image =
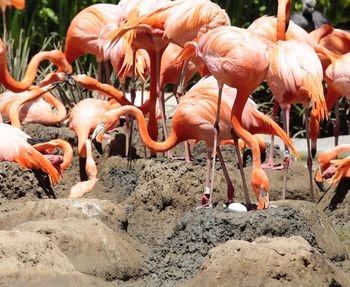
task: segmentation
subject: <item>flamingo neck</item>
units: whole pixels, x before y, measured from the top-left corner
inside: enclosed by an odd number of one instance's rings
[[[67,117],[67,112],[65,107],[64,106],[61,101],[60,101],[56,98],[50,93],[45,93],[44,96],[45,100],[53,106],[57,111],[58,112],[53,112],[47,117],[46,124],[50,125],[58,123],[65,119],[66,115]]]
[[[8,89],[16,93],[24,91],[28,89],[30,85],[34,82],[37,72],[39,66],[41,62],[45,60],[49,60],[54,63],[62,60],[61,57],[62,54],[61,51],[56,50],[40,52],[33,57],[28,65],[24,78],[20,82],[13,79],[9,72],[7,68],[6,57],[6,53],[4,48],[0,58],[0,82]],[[64,69],[63,66],[59,68]]]
[[[29,93],[29,95],[21,97],[14,102],[11,106],[9,110],[9,118],[11,122],[12,125],[18,128],[21,128],[21,124],[19,116],[19,112],[20,106],[29,101],[34,101],[45,93],[46,93],[48,89],[45,89],[38,88],[31,90]]]
[[[289,0],[280,0],[278,1],[277,20],[277,41],[282,40],[284,41],[286,38],[286,32],[288,28],[290,17],[290,9],[291,1]]]
[[[144,117],[141,111],[137,108],[133,106],[124,106],[117,109],[109,111],[106,113],[103,121],[106,125],[106,130],[108,130],[115,126],[122,115],[129,114],[135,117],[137,122],[140,135],[142,142],[150,149],[156,152],[164,152],[169,150],[174,147],[180,142],[177,135],[175,130],[173,128],[170,135],[166,140],[162,142],[157,142],[152,139],[149,134],[147,128],[146,122]]]

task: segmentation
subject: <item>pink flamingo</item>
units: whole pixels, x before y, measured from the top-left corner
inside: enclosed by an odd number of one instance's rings
[[[216,130],[214,126],[216,120],[217,94],[218,90],[215,78],[211,77],[201,80],[189,90],[179,103],[174,114],[171,134],[164,142],[156,142],[152,140],[147,130],[145,121],[141,111],[135,107],[131,106],[125,106],[106,112],[101,123],[95,129],[92,139],[96,146],[98,151],[102,152],[101,145],[103,134],[114,127],[117,123],[121,115],[130,113],[136,118],[138,125],[141,138],[145,145],[155,152],[164,152],[174,147],[179,143],[183,141],[192,139],[205,141],[208,149],[207,169],[205,190],[203,202],[206,206],[210,206],[212,202],[211,190],[213,177],[211,176],[212,154],[215,147],[212,140]],[[273,133],[281,137],[285,142],[297,154],[293,147],[291,140],[279,126],[269,118],[258,111],[255,103],[250,98],[243,108],[242,119],[242,123],[244,127],[253,133]],[[224,86],[222,93],[222,103],[220,111],[220,131],[218,135],[218,141],[220,142],[231,138],[231,110],[239,93],[236,89]],[[233,202],[234,190],[230,180],[219,148],[218,149],[218,155],[223,168],[228,187],[227,197],[228,203]],[[268,206],[269,202],[268,198],[268,194],[263,194],[253,186],[253,189],[259,202],[258,207],[260,209]]]

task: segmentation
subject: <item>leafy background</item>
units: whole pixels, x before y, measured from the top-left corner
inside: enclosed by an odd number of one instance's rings
[[[90,5],[98,3],[109,3],[118,4],[118,0],[101,1],[93,0],[27,0],[25,10],[7,9],[6,14],[11,41],[8,46],[8,51],[12,50],[9,56],[9,70],[15,78],[20,79],[24,73],[27,61],[31,56],[41,50],[60,48],[64,46],[65,35],[71,20],[81,10]],[[277,0],[228,0],[224,1],[212,0],[227,11],[234,26],[246,27],[255,19],[265,14],[276,15]],[[350,0],[318,0],[317,10],[323,13],[330,21],[334,27],[350,29]],[[272,107],[272,97],[267,85],[263,84],[253,95],[261,110],[267,113],[271,113]],[[303,109],[297,105],[293,105],[291,113],[292,124],[291,133],[295,136],[305,136]],[[75,64],[75,71],[96,74],[95,61],[92,56],[83,56]],[[340,103],[341,123],[341,134],[349,134],[350,125],[349,120],[349,108],[344,98]],[[331,136],[333,119],[335,115],[331,114],[331,120],[323,123],[321,129],[321,136]],[[83,95],[74,93],[69,95],[61,90],[61,97],[77,102]],[[301,1],[293,1],[293,11],[300,11],[302,7]],[[46,67],[41,71],[44,75],[51,67]],[[2,28],[0,23],[0,32]]]

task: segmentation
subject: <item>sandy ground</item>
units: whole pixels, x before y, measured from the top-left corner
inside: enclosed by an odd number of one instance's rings
[[[350,286],[350,266],[349,262],[350,242],[349,180],[345,180],[336,188],[324,194],[318,190],[319,203],[310,203],[307,172],[303,162],[294,162],[288,174],[287,200],[280,202],[283,174],[279,171],[267,171],[270,182],[270,196],[273,207],[268,210],[243,213],[230,213],[223,206],[227,187],[219,163],[216,167],[214,198],[215,208],[197,210],[204,184],[205,166],[205,148],[203,144],[196,145],[193,151],[195,159],[192,163],[187,163],[182,159],[167,160],[160,155],[157,159],[145,158],[143,145],[136,144],[135,149],[139,158],[132,161],[132,168],[128,169],[127,160],[119,155],[115,147],[123,144],[124,136],[116,133],[117,142],[105,147],[104,156],[94,153],[98,165],[99,179],[93,190],[82,199],[74,200],[66,199],[72,185],[79,181],[79,166],[77,156],[58,185],[49,188],[47,177],[41,173],[22,169],[13,163],[0,163],[0,286],[223,286]],[[66,128],[45,127],[38,125],[28,125],[23,129],[33,137],[63,138],[71,142],[76,152],[76,141],[73,133]],[[226,146],[223,151],[235,189],[236,202],[243,202],[242,185],[232,147]],[[179,145],[173,153],[177,156],[183,156],[183,146]],[[251,169],[248,165],[244,170],[249,182]],[[256,198],[250,190],[251,201],[256,202]],[[280,161],[278,148],[275,160]]]

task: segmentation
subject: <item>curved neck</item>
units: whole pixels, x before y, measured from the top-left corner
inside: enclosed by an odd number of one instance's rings
[[[277,20],[277,41],[281,40],[285,40],[286,36],[286,32],[288,28],[290,16],[290,10],[291,0],[278,0]]]
[[[78,153],[81,158],[86,158],[86,140],[88,139],[90,132],[90,126],[85,124],[81,124],[76,128],[74,130],[77,135],[78,139]]]
[[[123,106],[127,105],[131,105],[131,102],[126,98],[124,96],[122,92],[112,86],[108,84],[103,84],[98,81],[97,80],[86,75],[76,75],[78,76],[73,76],[74,81],[75,81],[85,88],[91,90],[96,91],[105,95],[108,97],[115,99]],[[148,112],[149,107],[149,103],[145,102],[141,107],[139,107],[142,112],[144,113]]]
[[[115,126],[118,122],[119,118],[123,115],[128,114],[133,115],[136,119],[138,126],[139,131],[142,142],[150,149],[156,152],[164,152],[169,150],[174,147],[180,142],[177,137],[176,132],[173,127],[169,137],[163,142],[157,142],[152,140],[148,132],[146,122],[144,117],[141,111],[137,108],[133,106],[124,106],[117,109],[109,111],[105,113],[103,121],[106,125],[106,130],[108,130]]]
[[[57,148],[61,148],[63,151],[63,161],[60,165],[62,171],[63,171],[68,168],[71,163],[73,159],[73,150],[70,144],[64,140],[60,139],[56,139],[45,143],[41,143],[34,145],[35,149],[41,152],[44,151],[50,153],[51,153]]]
[[[45,93],[44,96],[43,96],[46,101],[54,107],[57,111],[58,112],[52,112],[47,119],[47,120],[45,123],[45,124],[50,125],[52,125],[60,122],[65,119],[66,115],[67,117],[67,112],[65,107],[64,106],[61,101],[56,98],[50,93]]]
[[[97,177],[97,169],[96,164],[93,158],[92,151],[91,141],[88,138],[85,143],[86,147],[86,163],[85,170],[89,180],[94,179]]]
[[[0,57],[0,82],[8,89],[16,93],[24,91],[28,89],[30,85],[34,82],[37,72],[39,66],[41,62],[45,60],[49,60],[54,63],[56,63],[63,60],[63,63],[67,62],[63,59],[61,57],[63,53],[58,50],[47,51],[41,52],[37,54],[33,57],[28,65],[24,78],[20,81],[14,80],[7,69],[6,56],[6,52],[4,47]],[[70,69],[63,64],[59,68],[62,70]]]
[[[21,123],[19,117],[19,109],[21,105],[28,101],[32,101],[38,98],[48,91],[49,88],[35,88],[28,92],[29,94],[26,96],[21,97],[14,102],[11,106],[9,110],[9,118],[11,122],[12,125],[18,128],[21,128]]]

